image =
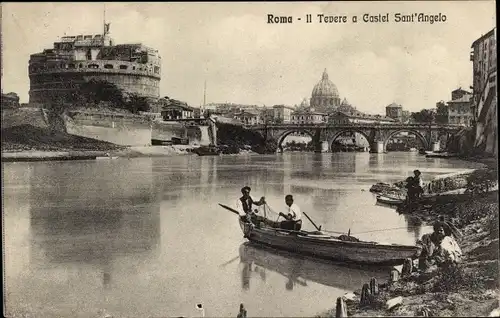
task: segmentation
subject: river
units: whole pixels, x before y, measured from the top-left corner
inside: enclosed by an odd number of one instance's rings
[[[365,153],[286,153],[275,155],[252,155],[209,157],[186,156],[86,161],[15,163],[3,163],[3,199],[5,298],[6,313],[28,313],[38,317],[103,317],[108,314],[114,317],[236,316],[240,303],[244,303],[250,316],[310,316],[335,306],[336,298],[368,282],[370,277],[387,278],[387,271],[371,268],[341,266],[261,249],[246,245],[235,215],[218,207],[218,203],[234,205],[243,185],[250,185],[255,200],[263,195],[274,210],[284,210],[284,194],[293,193],[296,202],[316,223],[329,230],[350,232],[360,238],[395,243],[412,243],[429,229],[387,207],[376,205],[376,197],[367,190],[376,182],[395,182],[405,178],[418,168],[425,182],[438,175],[479,166],[473,163],[452,159],[429,159],[414,153],[369,154]],[[305,219],[303,228],[312,230],[313,226]],[[203,304],[203,311],[196,308],[196,304]]]

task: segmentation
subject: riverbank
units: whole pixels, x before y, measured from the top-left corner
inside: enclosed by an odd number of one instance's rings
[[[354,292],[354,297],[345,297],[348,316],[487,316],[495,309],[499,307],[499,235],[498,224],[499,220],[498,199],[498,191],[492,191],[481,195],[457,194],[441,195],[423,200],[412,213],[412,217],[425,224],[432,224],[441,216],[450,221],[464,234],[457,240],[464,255],[461,262],[457,268],[449,269],[439,269],[431,273],[422,273],[415,270],[409,275],[393,283],[381,282],[379,293],[374,295],[371,305],[360,306],[360,297],[361,289]],[[333,317],[337,314],[335,308],[327,312],[320,314],[319,317]],[[389,309],[386,302],[401,297],[398,301],[398,305]]]

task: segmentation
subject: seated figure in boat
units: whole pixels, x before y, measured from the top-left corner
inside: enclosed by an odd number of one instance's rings
[[[287,213],[280,212],[279,215],[286,219],[280,223],[280,227],[283,229],[299,231],[301,228],[302,223],[301,216],[301,211],[298,205],[294,203],[293,196],[289,194],[285,196],[285,202],[288,209]]]
[[[265,204],[265,198],[261,197],[259,201],[254,201],[250,195],[251,187],[246,186],[241,189],[242,195],[236,202],[236,209],[243,214],[242,218],[245,218],[247,222],[252,222],[255,224],[257,224],[265,218],[258,216],[257,217],[258,209],[253,210],[253,205],[260,206]]]
[[[433,226],[433,233],[423,235],[419,243],[423,246],[422,251],[419,257],[419,269],[423,271],[431,271],[437,268],[437,267],[448,266],[459,263],[461,259],[462,252],[458,244],[455,240],[451,232],[451,228],[445,222],[437,221]]]

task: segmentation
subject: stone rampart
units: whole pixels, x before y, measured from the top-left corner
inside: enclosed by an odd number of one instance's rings
[[[67,133],[85,137],[92,138],[113,143],[120,145],[133,146],[146,146],[151,145],[152,131],[151,123],[147,117],[134,115],[116,114],[108,114],[84,112],[69,112],[64,118]]]

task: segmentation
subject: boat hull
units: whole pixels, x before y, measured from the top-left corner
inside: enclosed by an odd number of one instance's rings
[[[382,196],[378,196],[377,198],[377,202],[384,204],[391,205],[400,205],[404,203],[404,200],[391,198]]]
[[[406,258],[410,258],[414,259],[420,254],[421,248],[417,246],[410,246],[391,244],[380,244],[373,242],[361,242],[343,241],[329,235],[319,234],[314,234],[305,231],[293,232],[270,228],[257,228],[252,224],[244,222],[240,219],[240,226],[245,236],[249,241],[299,254],[308,255],[324,259],[363,264],[392,265],[402,264]]]

